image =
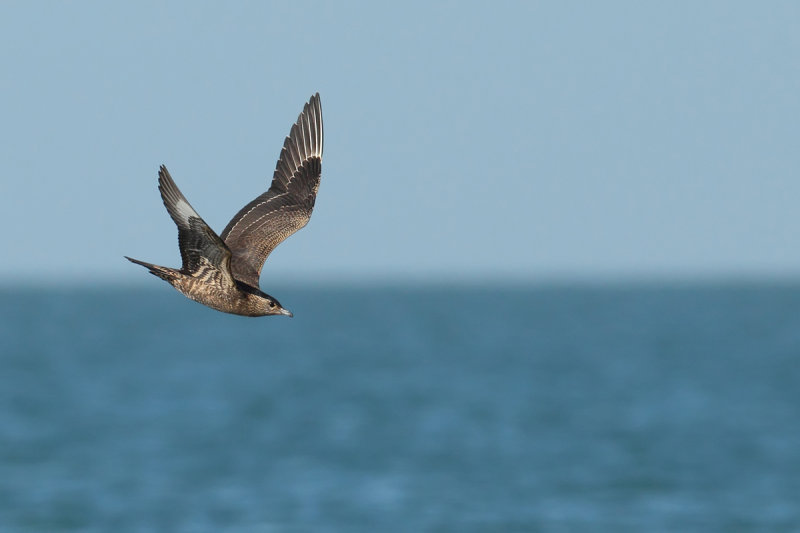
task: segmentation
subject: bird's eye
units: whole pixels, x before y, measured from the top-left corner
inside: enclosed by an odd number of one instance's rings
[[[274,303],[276,302],[270,302],[270,307],[274,308],[276,304]]]

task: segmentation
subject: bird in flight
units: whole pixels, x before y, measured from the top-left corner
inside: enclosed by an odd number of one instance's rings
[[[178,239],[182,262],[180,270],[125,257],[130,261],[148,268],[151,273],[166,281],[189,298],[219,311],[246,316],[293,315],[274,298],[259,289],[260,272],[267,258],[277,245],[307,224],[312,212],[320,182],[323,147],[323,123],[318,92],[306,104],[284,142],[269,189],[242,208],[230,221],[221,234],[217,235],[195,211],[177,187],[165,166],[161,166],[159,172],[159,189],[166,208],[178,228]]]

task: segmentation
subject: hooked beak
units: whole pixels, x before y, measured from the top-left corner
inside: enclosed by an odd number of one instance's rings
[[[284,315],[289,317],[293,317],[293,313],[290,311],[286,309],[282,308],[279,313],[280,315]]]

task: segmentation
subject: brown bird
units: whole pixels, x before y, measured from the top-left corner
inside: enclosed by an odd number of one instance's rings
[[[320,182],[323,147],[323,123],[318,92],[307,103],[285,141],[269,189],[241,209],[230,221],[221,235],[217,235],[194,210],[175,184],[165,166],[159,168],[159,189],[166,208],[178,228],[178,239],[182,262],[181,269],[165,267],[126,257],[130,261],[148,268],[151,273],[163,279],[189,298],[219,311],[246,316],[293,315],[274,298],[259,289],[260,272],[267,258],[277,245],[307,224],[312,212]]]

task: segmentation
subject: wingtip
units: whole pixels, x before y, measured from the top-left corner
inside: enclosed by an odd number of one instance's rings
[[[158,182],[159,190],[163,193],[168,191],[172,195],[176,194],[172,191],[177,188],[170,174],[165,165],[162,164],[159,168],[158,177]]]

